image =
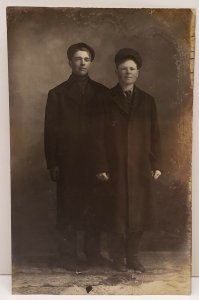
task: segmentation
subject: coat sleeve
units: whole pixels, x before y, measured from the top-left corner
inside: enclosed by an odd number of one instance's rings
[[[44,136],[44,141],[45,155],[47,164],[47,168],[49,169],[53,167],[57,166],[57,134],[58,128],[57,130],[58,124],[58,108],[57,97],[54,91],[49,91],[47,101],[45,113],[45,117]]]
[[[94,150],[95,156],[94,154],[95,160],[95,168],[96,174],[104,172],[109,172],[108,162],[107,159],[107,155],[105,139],[105,132],[106,128],[105,123],[106,116],[105,101],[105,96],[106,95],[102,94],[98,97],[98,99],[95,112],[95,119],[94,124],[95,122],[94,139],[93,137],[94,145]]]
[[[156,104],[154,99],[152,97],[151,108],[151,149],[150,156],[151,164],[151,168],[153,171],[158,170],[162,171],[162,153],[161,146],[160,131],[158,121]]]

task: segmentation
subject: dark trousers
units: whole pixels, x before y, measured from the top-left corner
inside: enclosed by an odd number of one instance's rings
[[[137,231],[133,232],[130,232],[125,235],[126,234],[110,233],[109,236],[109,247],[110,255],[113,260],[123,262],[125,259],[130,262],[133,258],[134,257],[138,255],[140,242],[143,232],[141,231]]]
[[[72,260],[76,261],[81,258],[79,257],[79,253],[83,252],[87,259],[88,260],[96,258],[100,253],[100,233],[99,231],[91,230],[84,230],[83,235],[82,234],[83,239],[82,243],[78,243],[78,232],[75,228],[71,226],[67,226],[64,230],[58,232],[58,252],[62,259],[69,260],[73,261]]]

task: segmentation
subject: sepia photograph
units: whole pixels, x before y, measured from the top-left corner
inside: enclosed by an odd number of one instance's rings
[[[195,11],[191,9],[182,9],[51,7],[7,7],[7,22],[11,155],[12,262],[12,294],[95,295],[189,295],[191,291],[191,248],[192,220],[191,216],[192,126],[193,83],[195,44]]]

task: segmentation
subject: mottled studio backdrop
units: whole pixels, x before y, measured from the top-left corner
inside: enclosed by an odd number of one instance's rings
[[[12,194],[12,229],[13,251],[14,257],[52,255],[56,252],[56,236],[55,229],[56,199],[55,184],[51,182],[45,164],[43,138],[44,116],[47,94],[50,89],[67,79],[70,74],[70,70],[66,56],[66,51],[69,45],[82,41],[92,46],[96,52],[96,57],[91,68],[90,75],[93,79],[111,87],[116,83],[116,76],[114,70],[114,56],[118,49],[125,47],[132,47],[139,51],[143,59],[143,65],[137,85],[155,97],[157,103],[162,139],[164,172],[160,179],[154,185],[157,228],[152,232],[146,233],[141,249],[156,250],[184,249],[186,233],[190,231],[190,209],[191,161],[191,141],[192,99],[191,77],[193,70],[190,65],[194,56],[193,48],[194,40],[192,17],[192,10],[158,9],[116,9],[70,8],[17,8],[7,9],[8,25],[9,81],[10,95],[11,150]]]

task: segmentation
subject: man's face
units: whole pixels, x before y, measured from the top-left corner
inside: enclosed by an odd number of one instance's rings
[[[135,83],[137,79],[139,74],[139,70],[137,68],[137,64],[131,59],[129,59],[119,64],[116,70],[116,73],[118,77],[119,83],[123,86],[131,85]]]
[[[83,76],[87,74],[89,70],[91,62],[91,58],[89,52],[81,50],[77,50],[79,51],[76,51],[70,61],[69,60],[69,65],[70,65],[72,69],[72,73],[76,75]]]

